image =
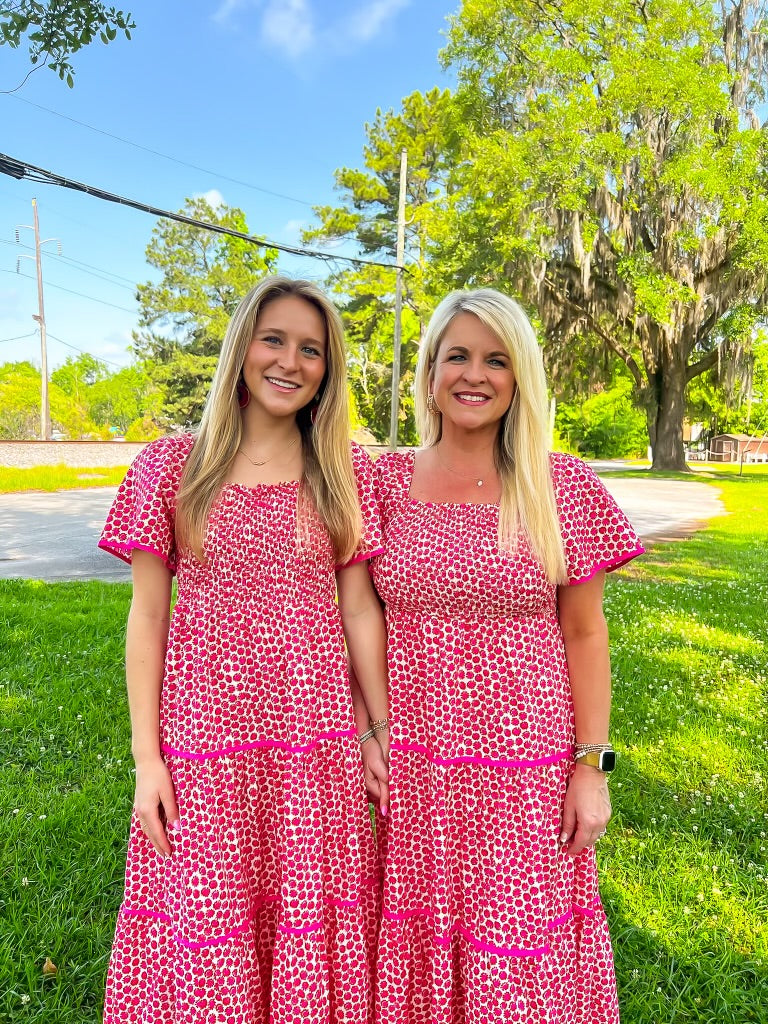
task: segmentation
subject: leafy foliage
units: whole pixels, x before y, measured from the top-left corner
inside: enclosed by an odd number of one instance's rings
[[[579,455],[589,458],[616,458],[626,456],[644,456],[647,445],[647,427],[645,417],[632,402],[632,380],[625,379],[618,382],[612,387],[591,396],[581,405],[560,404],[556,413],[556,426],[569,449],[574,447]]]
[[[139,285],[137,295],[140,306],[140,331],[134,334],[135,348],[161,393],[163,421],[169,426],[191,426],[199,419],[227,325],[239,301],[258,280],[276,269],[278,251],[268,248],[263,249],[241,239],[162,219],[154,229],[146,253],[147,262],[162,274],[159,282]],[[182,212],[190,217],[249,233],[242,210],[221,206],[215,209],[203,198],[187,199]]]
[[[114,431],[124,434],[132,423],[147,420],[142,434],[133,440],[142,440],[157,436],[157,421],[159,414],[159,392],[142,366],[136,365],[111,373],[106,364],[90,355],[82,354],[75,358],[71,357],[51,374],[49,385],[49,399],[53,428],[71,439],[101,437],[109,437]],[[0,367],[0,437],[11,439],[34,439],[40,436],[41,373],[30,363],[7,363]]]
[[[449,93],[436,88],[424,95],[416,92],[404,99],[401,112],[377,110],[374,121],[366,126],[365,170],[340,169],[336,173],[336,186],[342,197],[342,205],[315,208],[320,224],[305,233],[305,240],[339,241],[353,238],[366,257],[395,262],[401,150],[407,153],[405,236],[407,271],[404,276],[401,358],[399,442],[409,444],[416,441],[411,390],[419,340],[424,322],[434,305],[434,296],[428,289],[426,256],[431,205],[444,191],[450,164],[446,141],[451,131],[450,117],[452,101]],[[339,295],[347,331],[351,385],[361,416],[371,431],[382,442],[389,436],[394,330],[393,308],[396,276],[394,270],[364,265],[332,274],[328,285]]]
[[[26,40],[33,69],[46,64],[71,88],[74,83],[75,70],[70,58],[82,48],[97,40],[107,44],[115,39],[119,31],[129,39],[135,25],[130,15],[95,0],[69,0],[65,4],[54,0],[15,0],[4,4],[0,10],[0,45],[6,44],[17,49]]]
[[[767,141],[754,112],[765,87],[768,39],[758,0],[733,0],[715,7],[692,0],[662,0],[652,5],[634,0],[573,0],[532,4],[521,0],[465,0],[453,21],[443,60],[459,74],[456,108],[461,126],[461,150],[442,211],[434,221],[432,258],[455,284],[512,286],[537,312],[545,331],[550,358],[575,342],[596,351],[603,348],[628,366],[650,415],[655,467],[681,467],[685,384],[731,355],[734,343],[727,319],[735,307],[750,311],[753,321],[762,315],[768,295]],[[737,344],[749,345],[749,331],[742,330]]]
[[[42,380],[40,371],[29,362],[4,363],[0,368],[0,439],[34,439],[40,437],[40,417]],[[97,432],[85,406],[72,399],[54,380],[49,385],[49,402],[53,429],[61,431],[72,437],[79,437]]]

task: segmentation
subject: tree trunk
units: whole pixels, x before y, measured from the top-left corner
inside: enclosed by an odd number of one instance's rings
[[[685,408],[686,368],[684,362],[675,354],[671,356],[667,354],[662,357],[662,361],[655,375],[656,414],[653,441],[653,470],[670,470],[685,471],[687,467],[684,456],[683,439],[683,421]]]

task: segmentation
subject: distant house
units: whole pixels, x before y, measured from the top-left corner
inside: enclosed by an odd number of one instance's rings
[[[709,457],[711,462],[768,462],[768,437],[758,438],[743,434],[719,434],[711,439]]]

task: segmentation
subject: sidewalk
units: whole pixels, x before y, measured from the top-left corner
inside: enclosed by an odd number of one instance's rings
[[[97,548],[97,541],[116,488],[94,488],[79,491],[39,492],[0,495],[0,578],[30,578],[51,581],[80,580],[130,581],[130,566]],[[725,513],[714,486],[694,481],[658,480],[609,477],[603,481],[628,516],[643,540],[678,539],[699,528],[710,518]]]

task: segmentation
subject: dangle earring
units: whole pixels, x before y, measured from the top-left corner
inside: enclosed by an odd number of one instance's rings
[[[434,414],[436,410],[433,393],[429,392],[427,398],[427,409],[430,414]]]
[[[312,407],[310,411],[310,416],[311,424],[314,425],[316,420],[317,415],[321,398],[320,394],[316,393],[312,401]]]
[[[240,409],[245,409],[248,405],[251,397],[250,392],[242,377],[237,382],[236,390],[238,405]]]

